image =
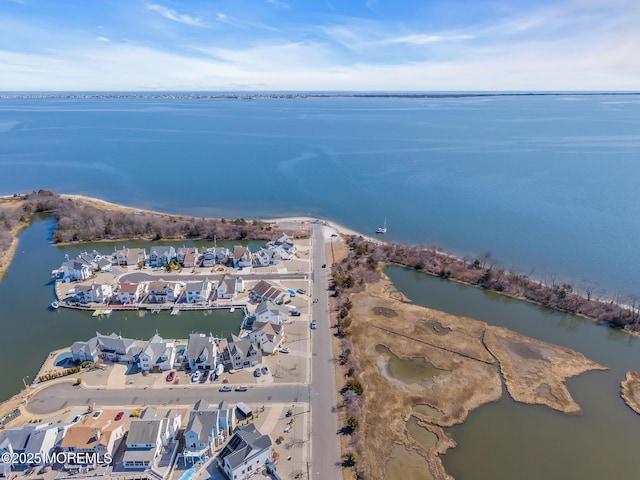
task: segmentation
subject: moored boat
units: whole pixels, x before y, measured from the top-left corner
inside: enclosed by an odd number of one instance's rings
[[[58,302],[54,300],[54,301],[51,302],[50,307],[54,310],[55,310],[59,308],[59,306]]]
[[[387,230],[386,225],[386,218],[385,216],[384,225],[385,226],[377,228],[376,233],[379,234],[386,234]]]

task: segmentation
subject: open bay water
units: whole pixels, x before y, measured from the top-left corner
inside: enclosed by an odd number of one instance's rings
[[[455,98],[317,98],[198,99],[173,98],[0,99],[0,195],[43,188],[61,192],[85,194],[118,203],[176,213],[249,218],[288,215],[312,215],[334,220],[363,233],[372,233],[387,217],[388,239],[421,244],[436,244],[453,253],[474,257],[488,251],[502,264],[543,279],[572,280],[577,286],[592,285],[599,296],[640,294],[640,247],[640,194],[640,95],[535,95]]]

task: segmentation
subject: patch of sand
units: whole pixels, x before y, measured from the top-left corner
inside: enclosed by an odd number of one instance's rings
[[[621,396],[629,407],[637,413],[640,414],[640,372],[635,372],[631,371],[626,373],[626,378],[621,383]]]

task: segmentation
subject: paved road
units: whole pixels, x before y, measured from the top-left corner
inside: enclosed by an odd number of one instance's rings
[[[317,329],[312,331],[312,371],[311,396],[312,426],[311,436],[312,440],[312,468],[311,477],[322,479],[337,479],[341,477],[339,438],[337,434],[338,426],[338,419],[336,405],[335,377],[331,341],[330,319],[328,301],[328,269],[320,267],[326,262],[324,246],[323,227],[319,225],[313,225],[313,256],[314,262],[313,269],[314,275],[313,296],[318,299],[318,303],[312,304],[312,316],[317,322]]]
[[[69,382],[56,384],[45,388],[33,396],[27,407],[29,412],[40,415],[48,414],[67,407],[89,405],[93,404],[108,407],[147,405],[192,405],[200,399],[204,398],[211,403],[217,403],[224,400],[234,403],[241,401],[256,404],[265,403],[292,403],[309,401],[309,387],[304,385],[276,385],[260,387],[252,386],[245,392],[219,392],[220,385],[212,386],[203,386],[199,385],[152,389],[132,388],[107,390],[103,389],[87,389],[76,386]]]

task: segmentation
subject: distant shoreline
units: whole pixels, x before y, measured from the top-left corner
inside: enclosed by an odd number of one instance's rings
[[[156,99],[179,100],[189,99],[195,100],[232,99],[303,99],[328,98],[388,98],[411,99],[428,99],[492,97],[568,96],[607,96],[640,95],[640,92],[585,92],[563,91],[561,92],[420,92],[353,92],[349,93],[313,92],[247,92],[227,93],[203,92],[199,93],[169,92],[156,93],[148,92],[54,92],[49,93],[45,92],[22,93],[0,92],[0,100],[7,99]]]

